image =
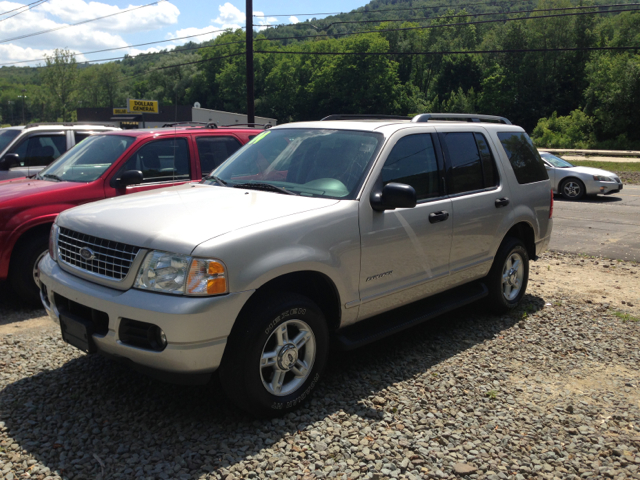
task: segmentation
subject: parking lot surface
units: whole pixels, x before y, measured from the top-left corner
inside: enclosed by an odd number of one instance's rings
[[[611,258],[640,261],[640,185],[625,185],[621,192],[607,196],[600,196],[575,202],[567,201],[557,196],[554,209],[554,224],[550,248],[554,250],[603,256]]]
[[[310,404],[279,420],[254,420],[227,403],[215,382],[206,387],[178,387],[151,380],[98,356],[87,356],[61,341],[58,329],[51,322],[0,336],[0,468],[2,478],[139,479],[324,478],[459,478],[459,471],[474,479],[640,478],[640,351],[637,347],[640,337],[638,264],[560,254],[546,254],[532,269],[530,290],[519,310],[503,316],[488,315],[475,305],[350,353],[333,353],[323,381]],[[611,291],[576,291],[572,278],[591,277],[595,285],[611,285]],[[39,311],[32,311],[30,320],[38,320]]]

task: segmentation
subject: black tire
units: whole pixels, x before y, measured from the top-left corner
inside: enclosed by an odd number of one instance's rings
[[[584,183],[580,180],[575,178],[567,178],[561,182],[559,192],[564,199],[574,201],[582,199],[585,196],[586,190]]]
[[[520,239],[512,237],[506,237],[499,248],[490,271],[486,278],[486,282],[489,289],[489,295],[486,300],[488,307],[494,312],[499,314],[516,308],[521,299],[525,295],[529,276],[529,258],[528,253],[523,243]],[[518,279],[519,289],[517,295],[513,290],[513,284],[508,297],[506,293],[506,287],[503,283],[503,274],[508,272],[507,260],[518,257],[521,261],[522,271],[522,276],[517,275],[520,272],[514,272],[507,281]],[[513,298],[509,297],[513,294]]]
[[[39,286],[34,279],[34,270],[42,256],[48,252],[48,235],[40,234],[29,239],[21,245],[17,246],[12,256],[9,274],[9,283],[21,300],[30,305],[35,306],[41,305]]]
[[[329,340],[328,330],[325,318],[319,307],[306,297],[291,292],[266,296],[262,296],[241,314],[236,323],[228,340],[219,373],[223,389],[231,401],[244,410],[257,417],[272,417],[286,414],[304,403],[317,385],[326,364]],[[301,334],[303,330],[297,328],[302,324],[308,326],[312,333],[311,340],[299,349],[288,350],[274,342],[278,341],[278,329],[286,329],[290,332]],[[308,375],[296,377],[299,356],[312,355],[314,356]],[[276,394],[270,389],[275,382],[275,375],[280,373],[285,381],[282,389],[295,388],[288,393]],[[261,363],[265,352],[280,352],[274,357],[274,362],[263,367]],[[292,368],[286,374],[281,368]]]

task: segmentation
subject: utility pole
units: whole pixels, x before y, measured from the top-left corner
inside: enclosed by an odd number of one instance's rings
[[[254,98],[254,73],[253,50],[253,9],[252,0],[246,0],[246,75],[247,97],[247,123],[255,123]]]
[[[25,100],[26,96],[24,94],[26,93],[26,89],[23,89],[22,92],[23,92],[22,99],[22,124],[25,125],[25,119],[24,110]],[[63,120],[64,122],[64,117]]]

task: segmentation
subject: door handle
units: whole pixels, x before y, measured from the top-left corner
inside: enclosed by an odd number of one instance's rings
[[[510,201],[507,197],[503,197],[505,198],[496,199],[495,202],[495,207],[498,208],[503,207],[508,205]]]
[[[436,223],[444,221],[448,219],[449,215],[450,214],[446,211],[442,211],[438,212],[434,212],[429,214],[429,222],[432,223]]]

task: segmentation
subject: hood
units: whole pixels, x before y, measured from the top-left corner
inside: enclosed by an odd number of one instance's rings
[[[21,178],[0,181],[0,206],[8,201],[18,198],[24,199],[28,196],[46,194],[50,192],[57,196],[61,191],[72,190],[86,185],[85,183],[67,182],[60,182],[44,180],[39,180],[27,178]]]
[[[569,170],[574,172],[581,173],[588,175],[598,175],[612,177],[618,177],[615,173],[608,171],[596,168],[580,166],[570,168],[566,169],[560,169],[563,170]]]
[[[136,194],[96,202],[68,210],[59,215],[58,224],[63,227],[102,238],[144,248],[162,250],[183,254],[190,254],[196,246],[203,242],[235,230],[256,224],[336,204],[339,200],[305,197],[228,187],[194,184],[186,184],[181,186]]]

